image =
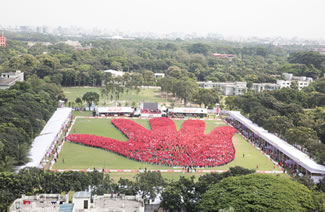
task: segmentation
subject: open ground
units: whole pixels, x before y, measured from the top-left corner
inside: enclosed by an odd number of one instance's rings
[[[172,101],[171,98],[168,98],[166,103],[166,99],[165,96],[161,94],[160,89],[161,88],[148,88],[144,89],[140,89],[140,92],[130,91],[131,92],[121,94],[120,99],[117,101],[120,103],[124,106],[127,102],[130,106],[134,101],[138,107],[140,103],[144,102],[154,102],[165,103],[169,104]],[[101,92],[99,87],[64,87],[63,90],[65,95],[68,100],[68,102],[75,102],[76,97],[82,98],[83,95],[87,92],[95,92],[101,95]],[[110,101],[110,99],[106,99],[101,97],[99,103],[97,104],[102,105],[110,106],[114,105],[115,107],[116,102],[114,101]]]

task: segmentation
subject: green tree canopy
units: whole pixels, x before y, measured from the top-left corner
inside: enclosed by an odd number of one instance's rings
[[[89,108],[93,101],[96,105],[99,100],[99,94],[95,92],[87,92],[83,95],[82,100],[88,103]]]
[[[211,186],[208,190],[202,197],[199,207],[202,211],[217,211],[231,207],[232,207],[237,211],[311,211],[316,209],[315,202],[312,196],[312,192],[305,186],[284,177],[261,174],[251,174],[247,175],[227,178]]]

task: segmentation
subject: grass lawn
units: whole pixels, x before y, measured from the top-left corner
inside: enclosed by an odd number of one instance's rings
[[[144,89],[141,89],[139,93],[134,92],[132,92],[127,93],[129,94],[123,93],[118,101],[122,103],[123,106],[127,101],[131,106],[132,102],[134,102],[138,105],[144,101],[149,102],[154,102],[165,103],[166,99],[160,96],[160,88],[156,89],[148,88]],[[100,87],[63,87],[63,91],[69,102],[74,102],[77,97],[83,98],[81,97],[87,92],[97,92],[100,96],[99,106],[100,105],[109,105],[111,106],[116,104],[114,103],[109,103],[110,101],[101,97]]]
[[[52,169],[86,169],[90,168],[107,169],[137,169],[141,168],[154,169],[174,169],[171,167],[153,165],[136,161],[120,156],[119,155],[99,148],[89,147],[74,143],[66,142],[60,152],[59,159]],[[273,163],[254,147],[243,139],[239,134],[234,134],[233,141],[236,151],[236,156],[233,161],[223,166],[211,168],[205,168],[203,169],[224,170],[230,169],[228,167],[240,166],[251,169],[255,169],[258,164],[258,170],[273,170]],[[96,119],[78,118],[76,121],[70,133],[92,134],[109,137],[122,141],[127,141],[127,138],[117,129],[111,124],[111,119]],[[206,120],[206,128],[205,133],[208,133],[217,126],[225,126],[224,122],[220,120]],[[132,119],[136,122],[150,130],[149,120],[141,119]],[[180,129],[183,120],[174,120],[177,129]],[[166,173],[166,175],[171,176],[182,175],[178,173]],[[129,175],[132,173],[115,173],[113,175]],[[64,162],[63,164],[62,158],[64,158]],[[279,170],[276,166],[275,170]]]

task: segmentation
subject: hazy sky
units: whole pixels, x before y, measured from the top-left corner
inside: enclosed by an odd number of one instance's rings
[[[0,16],[0,25],[31,25],[68,26],[75,25],[89,28],[96,27],[103,27],[114,30],[130,31],[137,32],[142,31],[159,32],[190,32],[205,33],[209,32],[227,35],[258,36],[280,36],[285,37],[318,38],[325,39],[325,0],[86,0],[8,0],[2,2]]]

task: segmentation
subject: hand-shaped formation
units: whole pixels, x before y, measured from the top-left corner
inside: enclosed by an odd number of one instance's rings
[[[152,130],[148,130],[133,121],[126,119],[116,119],[112,120],[113,125],[119,129],[130,139],[126,142],[117,141],[113,139],[99,136],[83,134],[70,134],[65,138],[69,141],[102,148],[106,149],[132,159],[140,161],[163,165],[176,166],[209,167],[221,165],[229,162],[233,160],[235,156],[235,150],[231,140],[236,130],[231,127],[218,127],[214,129],[207,135],[204,134],[205,124],[202,120],[185,120],[180,131],[177,131],[175,124],[171,119],[165,118],[152,118],[150,123]]]

